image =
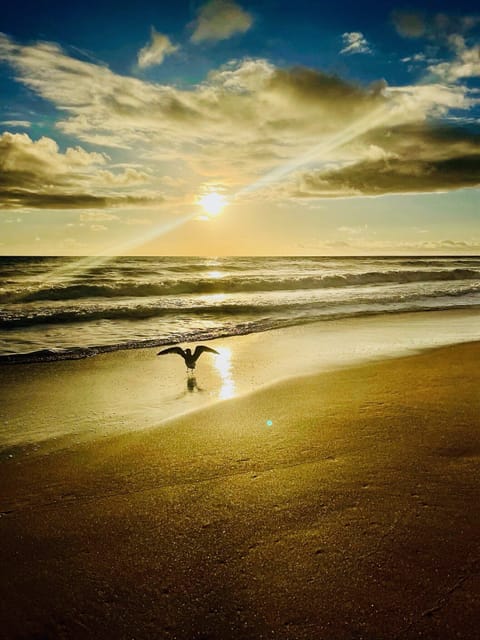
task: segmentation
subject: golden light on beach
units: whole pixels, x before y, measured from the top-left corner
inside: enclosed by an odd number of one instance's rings
[[[213,191],[201,197],[198,201],[198,203],[209,217],[215,217],[220,214],[226,205],[227,201],[225,197],[217,192]]]
[[[480,590],[479,517],[474,505],[480,503],[480,321],[480,10],[474,0],[333,3],[244,0],[143,0],[139,3],[99,1],[83,12],[84,2],[4,2],[0,32],[0,416],[1,638],[122,638],[344,640],[355,638],[467,640],[478,636]]]
[[[214,366],[220,374],[222,381],[222,386],[219,391],[218,397],[221,399],[225,399],[232,398],[235,394],[235,383],[232,376],[231,369],[231,358],[232,354],[231,349],[222,347],[223,348],[218,348],[219,354],[214,359]]]

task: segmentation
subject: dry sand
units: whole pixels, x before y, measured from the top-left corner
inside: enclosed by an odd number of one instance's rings
[[[2,493],[1,542],[0,637],[11,638],[259,639],[316,640],[419,638],[438,639],[477,638],[480,615],[480,393],[480,342],[432,350],[421,354],[288,381],[174,419],[160,428],[98,439],[41,455],[17,456],[3,460],[0,469]]]

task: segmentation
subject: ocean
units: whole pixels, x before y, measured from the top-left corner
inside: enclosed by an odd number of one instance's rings
[[[101,258],[0,257],[0,361],[29,362],[81,358],[103,352],[203,340],[262,331],[317,321],[381,314],[480,307],[480,257],[241,257],[229,258],[131,257]]]

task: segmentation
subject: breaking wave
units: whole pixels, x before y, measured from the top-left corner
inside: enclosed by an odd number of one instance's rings
[[[34,326],[40,324],[55,324],[87,322],[102,320],[139,320],[167,316],[204,315],[221,318],[231,316],[254,316],[290,312],[311,315],[312,312],[332,309],[332,302],[318,300],[263,302],[261,298],[248,304],[240,300],[232,303],[204,304],[197,304],[194,298],[190,304],[177,305],[171,304],[162,306],[161,298],[153,303],[147,304],[106,306],[78,307],[68,309],[47,309],[33,313],[31,311],[0,313],[0,329]],[[386,307],[391,304],[400,303],[407,309],[416,304],[418,300],[432,300],[446,298],[445,308],[452,308],[451,298],[460,298],[471,295],[480,294],[480,284],[468,286],[449,292],[442,291],[430,292],[427,298],[424,292],[411,293],[400,298],[393,294],[382,296],[381,300],[374,300],[371,295],[363,294],[335,301],[335,309],[355,305],[367,305],[377,302]]]
[[[136,282],[132,281],[96,284],[85,283],[42,287],[35,290],[0,292],[0,302],[15,302],[56,301],[94,298],[145,297],[175,295],[300,290],[349,287],[365,285],[386,284],[400,284],[426,282],[473,280],[480,280],[480,270],[456,268],[451,270],[407,270],[375,271],[329,275],[289,277],[266,277],[236,276],[225,278],[213,278],[174,280],[167,280],[155,282]]]
[[[104,352],[208,339],[267,330],[295,324],[377,314],[480,307],[480,257],[468,256],[426,258],[411,256],[407,257],[323,258],[319,257],[201,258],[118,258],[92,265],[92,260],[61,258],[0,258],[0,363],[41,362],[89,357]]]

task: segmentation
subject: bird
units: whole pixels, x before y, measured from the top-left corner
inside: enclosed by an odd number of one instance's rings
[[[161,351],[156,355],[163,355],[173,353],[180,355],[184,360],[188,370],[192,371],[195,369],[197,360],[203,352],[211,352],[218,355],[220,353],[212,348],[202,345],[197,345],[193,354],[190,348],[185,349],[185,350],[180,347],[172,347]]]

